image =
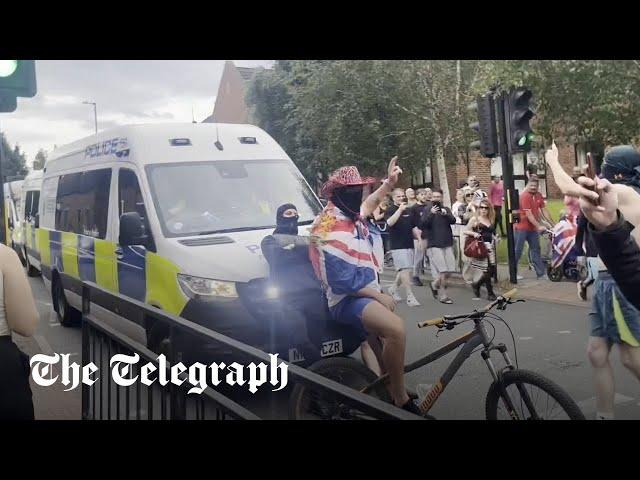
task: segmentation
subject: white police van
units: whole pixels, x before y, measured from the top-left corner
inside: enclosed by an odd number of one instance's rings
[[[20,231],[17,236],[18,248],[22,251],[22,255],[25,261],[27,272],[29,276],[36,276],[40,275],[40,254],[38,245],[37,226],[39,207],[40,191],[42,183],[43,170],[36,170],[29,173],[25,178],[21,186],[19,215],[20,217]]]
[[[24,263],[24,259],[21,246],[23,242],[22,237],[22,231],[19,212],[20,208],[20,196],[23,180],[15,180],[10,182],[4,183],[4,208],[5,244],[15,250]]]
[[[46,164],[42,185],[38,234],[41,268],[46,287],[51,291],[54,307],[62,324],[69,325],[81,310],[81,281],[91,281],[109,290],[147,303],[253,345],[260,347],[268,336],[268,323],[265,319],[273,307],[273,290],[267,287],[268,265],[261,254],[260,241],[274,229],[277,206],[286,203],[296,204],[300,215],[300,225],[310,225],[321,208],[319,200],[284,150],[263,130],[252,125],[188,123],[126,126],[103,132],[55,150]],[[167,336],[166,328],[106,299],[92,298],[91,311],[114,322],[125,318],[132,328],[129,334],[155,347]]]

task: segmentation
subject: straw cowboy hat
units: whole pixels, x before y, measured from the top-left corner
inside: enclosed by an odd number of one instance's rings
[[[330,198],[334,190],[337,188],[349,186],[368,185],[376,183],[376,179],[372,177],[361,177],[356,166],[346,166],[338,169],[333,172],[323,186],[321,192],[322,197],[326,198]]]

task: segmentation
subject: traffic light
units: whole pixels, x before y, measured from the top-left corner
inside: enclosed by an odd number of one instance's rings
[[[0,60],[0,112],[11,112],[15,110],[17,106],[16,97],[34,97],[37,91],[35,68],[35,60]]]
[[[479,149],[482,155],[488,158],[492,158],[498,155],[498,151],[495,106],[493,97],[490,93],[486,95],[478,97],[476,102],[469,105],[468,109],[477,115],[477,121],[468,125],[479,134],[480,139],[471,143],[470,147],[474,149]]]
[[[531,150],[531,145],[533,138],[533,133],[529,123],[534,113],[530,108],[530,103],[532,96],[532,91],[525,87],[520,87],[510,91],[507,100],[508,135],[510,146],[512,152],[527,151]]]

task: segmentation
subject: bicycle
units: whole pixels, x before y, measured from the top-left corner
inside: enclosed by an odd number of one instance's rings
[[[511,300],[518,290],[514,289],[502,295],[482,309],[459,315],[446,315],[439,318],[418,323],[419,328],[434,326],[441,330],[450,330],[465,322],[474,321],[473,330],[422,358],[405,366],[405,374],[436,361],[461,346],[460,350],[442,375],[419,405],[423,417],[431,418],[428,413],[466,360],[479,349],[493,379],[485,399],[485,415],[488,420],[498,420],[502,412],[507,419],[555,419],[557,414],[562,414],[569,420],[581,420],[585,418],[579,407],[563,389],[552,381],[537,373],[519,368],[513,333],[507,322],[491,311],[494,307],[503,311],[510,305],[525,300]],[[352,358],[321,359],[309,368],[314,372],[391,403],[390,397],[384,384],[389,375],[378,377],[361,363]],[[293,419],[313,418],[328,419],[363,419],[368,418],[365,414],[343,404],[338,400],[302,384],[296,384],[290,397],[289,416]],[[490,320],[502,321],[508,328],[512,336],[515,354],[515,366],[511,360],[503,343],[494,344],[495,328]],[[497,369],[491,359],[491,352],[498,350],[502,356],[506,365],[501,369]],[[493,337],[488,336],[485,321],[493,327]],[[538,405],[543,393],[547,398]],[[549,410],[549,404],[551,400],[556,404]],[[534,388],[542,392],[534,392]]]

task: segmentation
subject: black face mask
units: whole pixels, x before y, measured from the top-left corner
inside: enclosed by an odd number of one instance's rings
[[[273,233],[278,234],[298,235],[298,226],[297,224],[299,219],[298,215],[291,217],[284,217],[283,214],[286,210],[291,209],[296,209],[295,205],[291,204],[284,204],[278,208],[277,212],[276,219],[277,226]]]
[[[357,188],[351,187],[348,189],[343,188],[339,189],[336,189],[333,195],[333,202],[346,216],[354,220],[359,216],[362,199],[363,191],[362,187]]]
[[[640,188],[640,154],[631,146],[618,146],[612,148],[605,157],[601,170],[602,176],[612,183],[621,183],[633,187]]]

